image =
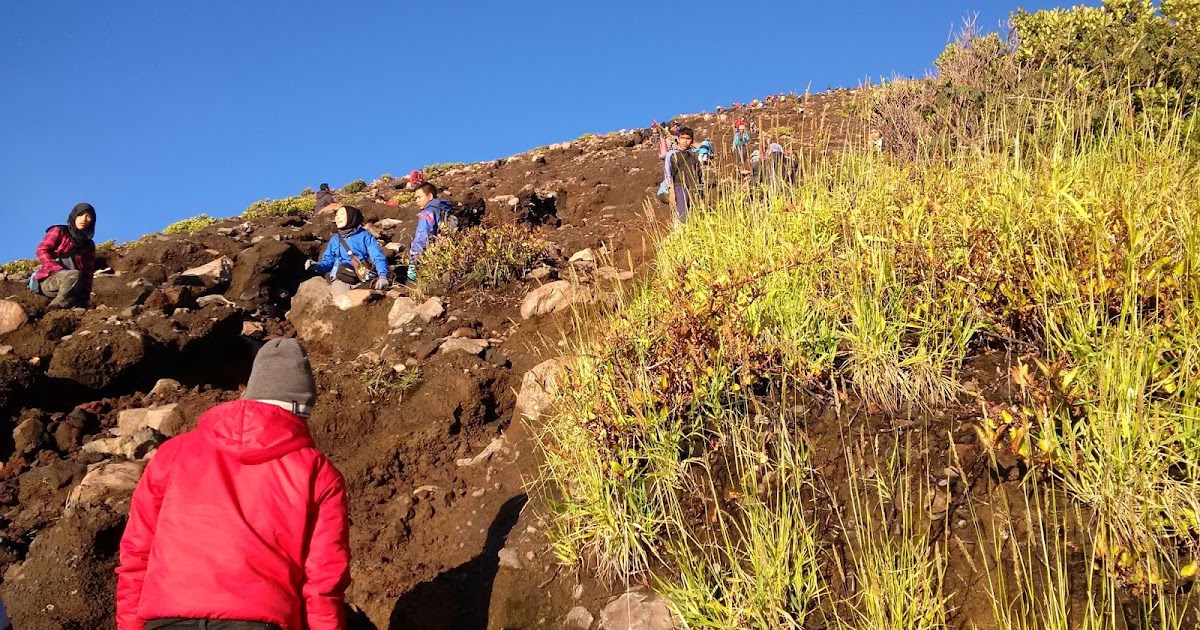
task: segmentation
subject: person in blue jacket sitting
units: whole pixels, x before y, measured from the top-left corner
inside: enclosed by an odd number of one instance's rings
[[[314,269],[331,281],[331,290],[335,295],[356,287],[364,286],[382,291],[390,287],[388,266],[385,254],[374,236],[362,228],[363,214],[356,208],[344,205],[335,211],[335,223],[337,230],[324,250],[319,261],[308,260],[305,264],[305,269]]]
[[[417,277],[417,270],[420,257],[428,245],[430,240],[439,234],[441,222],[445,216],[452,211],[451,205],[446,201],[437,197],[437,188],[429,182],[424,182],[415,189],[415,197],[418,205],[421,209],[418,214],[418,223],[409,252],[409,263],[407,276],[410,281],[415,281]]]

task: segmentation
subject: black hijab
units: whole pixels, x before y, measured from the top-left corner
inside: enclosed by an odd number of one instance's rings
[[[338,233],[344,237],[348,237],[361,227],[363,220],[363,215],[358,209],[350,206],[343,206],[346,212],[347,222],[345,228],[338,228]]]
[[[75,246],[80,249],[93,245],[93,240],[96,224],[96,213],[93,207],[87,203],[80,203],[75,205],[71,211],[66,225],[67,231]],[[92,221],[86,230],[81,230],[77,228],[75,222],[78,216],[84,214],[91,215]]]

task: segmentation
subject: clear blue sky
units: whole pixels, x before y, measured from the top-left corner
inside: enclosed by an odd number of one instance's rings
[[[336,187],[354,179],[404,173],[432,162],[489,160],[588,133],[646,126],[650,121],[777,92],[854,85],[867,76],[922,75],[965,15],[978,12],[980,24],[991,31],[1018,5],[1018,0],[803,2],[792,0],[753,3],[715,2],[433,2],[164,0],[119,2],[41,0],[0,2],[0,216],[0,261],[31,256],[46,226],[63,222],[74,203],[87,200],[99,210],[97,240],[126,241],[197,213],[231,217],[259,198],[288,196],[325,181]],[[1031,0],[1021,3],[1029,10],[1068,3]]]

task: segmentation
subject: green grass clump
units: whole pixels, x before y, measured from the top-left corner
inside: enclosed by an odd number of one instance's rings
[[[316,204],[315,196],[294,196],[277,200],[265,199],[251,204],[242,214],[243,218],[252,219],[272,217],[290,217],[313,211]]]
[[[797,132],[793,126],[785,125],[778,126],[775,126],[765,130],[764,133],[767,137],[774,138],[778,138],[782,136],[794,136]]]
[[[427,178],[435,177],[443,175],[449,171],[465,167],[465,163],[459,162],[448,162],[446,163],[439,163],[425,166],[422,170]]]
[[[347,194],[353,194],[361,192],[367,188],[367,183],[361,179],[357,179],[345,185],[342,189],[343,192]]]
[[[9,275],[16,274],[26,274],[31,272],[38,268],[39,264],[36,260],[30,259],[22,259],[0,264],[0,273]]]
[[[400,191],[391,197],[391,200],[400,205],[406,204],[415,200],[415,192],[407,191]]]
[[[494,227],[479,226],[463,230],[451,235],[441,237],[430,244],[422,254],[418,271],[418,287],[422,288],[436,282],[458,288],[470,286],[481,287],[497,287],[522,277],[545,257],[545,243],[526,225],[506,224]]]
[[[116,244],[115,239],[111,239],[97,245],[97,252],[110,252],[115,250]]]
[[[171,224],[164,228],[162,233],[169,235],[194,233],[217,222],[217,219],[208,216],[204,214],[203,214]]]

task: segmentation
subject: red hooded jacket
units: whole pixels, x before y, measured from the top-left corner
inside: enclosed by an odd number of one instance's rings
[[[129,520],[120,545],[117,616],[119,630],[142,630],[147,619],[180,617],[254,621],[277,624],[285,630],[340,630],[344,627],[343,594],[350,581],[347,507],[344,479],[323,454],[316,450],[307,426],[301,418],[277,406],[250,400],[239,400],[214,407],[201,416],[198,429],[166,441],[147,466],[133,497]]]

